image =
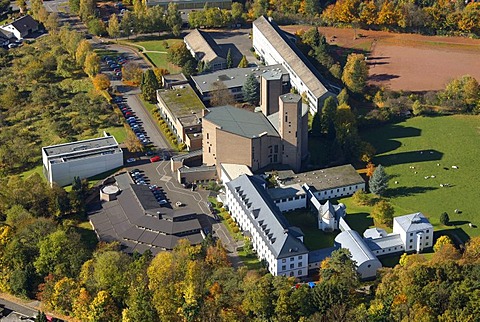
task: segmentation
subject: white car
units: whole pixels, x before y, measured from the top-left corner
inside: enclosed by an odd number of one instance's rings
[[[127,163],[131,163],[136,161],[136,159],[134,158],[130,158],[126,160]]]

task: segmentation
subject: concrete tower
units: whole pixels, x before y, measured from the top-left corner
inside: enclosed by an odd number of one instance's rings
[[[302,158],[302,146],[304,143],[302,139],[302,99],[300,95],[290,93],[279,96],[279,133],[282,139],[282,163],[288,165],[296,172],[300,171]]]
[[[282,73],[278,72],[268,71],[270,72],[263,73],[261,77],[260,90],[260,103],[262,112],[266,117],[279,111],[279,102],[278,98],[282,93]]]

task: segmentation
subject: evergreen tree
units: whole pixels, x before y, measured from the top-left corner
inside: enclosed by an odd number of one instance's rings
[[[321,131],[328,134],[326,135],[331,139],[335,138],[335,123],[334,123],[337,110],[337,104],[334,98],[332,97],[328,97],[324,102],[323,109],[322,107],[321,124]]]
[[[255,75],[251,74],[247,77],[247,78],[244,85],[243,86],[242,90],[244,98],[244,101],[248,102],[252,104],[257,104],[259,100],[260,92],[260,85],[258,81],[256,79]]]
[[[194,59],[190,59],[183,65],[182,69],[182,73],[187,77],[195,73],[196,66],[196,62]]]
[[[317,111],[314,116],[312,122],[312,124],[311,131],[313,135],[317,136],[321,134],[322,130],[321,116],[319,112]]]
[[[35,319],[35,322],[48,322],[47,318],[44,312],[42,311],[41,313],[39,310]]]
[[[378,165],[378,166],[375,170],[369,182],[370,191],[373,193],[377,195],[383,195],[386,190],[388,186],[388,176],[385,171],[383,166],[382,165]]]
[[[142,96],[144,99],[150,102],[155,102],[156,98],[156,91],[159,87],[159,85],[156,77],[154,73],[151,69],[147,69],[143,74],[141,86]]]
[[[227,53],[226,59],[227,63],[227,68],[232,68],[233,66],[233,60],[230,48]]]
[[[107,32],[110,37],[116,39],[120,34],[120,24],[119,22],[116,14],[113,14],[110,18],[108,24]]]
[[[449,216],[448,213],[444,212],[440,215],[440,223],[443,225],[448,226],[450,222]]]
[[[248,67],[249,62],[248,61],[246,58],[246,56],[244,55],[239,63],[238,68],[244,68]]]

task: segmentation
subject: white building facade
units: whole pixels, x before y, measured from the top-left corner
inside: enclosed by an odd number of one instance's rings
[[[327,89],[325,84],[320,81],[314,68],[297,48],[294,48],[295,44],[291,43],[282,31],[268,18],[262,16],[253,22],[252,35],[253,33],[253,47],[258,55],[262,58],[266,65],[281,64],[289,73],[291,85],[301,94],[305,93],[307,99],[311,115],[322,109],[324,100],[329,96],[335,95]]]
[[[394,234],[399,234],[404,244],[404,248],[405,252],[422,252],[425,248],[429,248],[433,246],[433,227],[425,216],[420,212],[418,213],[396,217],[394,218],[393,231]]]
[[[279,275],[293,277],[300,277],[308,275],[308,251],[301,240],[303,236],[299,236],[293,229],[289,229],[288,223],[278,209],[270,200],[260,179],[242,174],[240,177],[229,182],[225,186],[226,194],[225,205],[227,206],[232,217],[237,223],[242,230],[250,235],[253,248],[256,252],[259,259],[266,262],[270,273],[275,276]]]
[[[123,152],[113,136],[106,136],[99,138],[92,139],[51,146],[43,147],[42,152],[43,167],[44,175],[51,184],[54,182],[61,186],[68,185],[72,183],[74,177],[85,178],[91,177],[116,168],[123,166]]]

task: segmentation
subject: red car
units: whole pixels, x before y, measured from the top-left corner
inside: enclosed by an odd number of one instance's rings
[[[155,156],[151,158],[150,157],[150,161],[153,162],[151,163],[161,161],[161,158],[159,156]]]

